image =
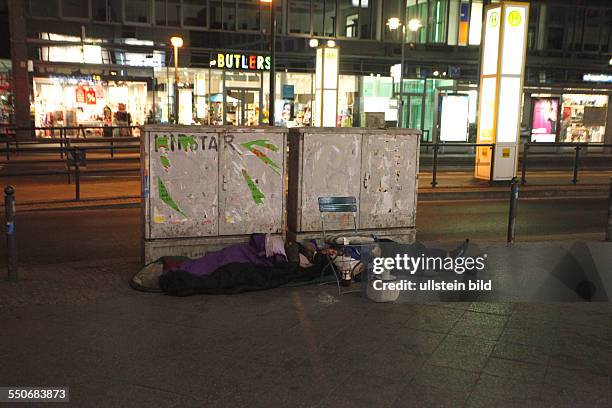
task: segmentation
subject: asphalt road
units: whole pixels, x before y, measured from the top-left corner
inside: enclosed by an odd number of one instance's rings
[[[31,264],[43,264],[98,259],[138,257],[140,248],[139,208],[125,208],[123,209],[69,210],[27,212],[18,214],[16,234],[18,245],[20,263]],[[525,199],[520,202],[517,223],[517,241],[536,240],[590,239],[603,239],[608,204],[604,198],[572,198],[568,199]],[[475,241],[504,241],[506,236],[508,211],[508,203],[504,200],[477,200],[473,201],[437,202],[420,202],[417,216],[418,240],[428,242],[453,242],[469,238]],[[6,262],[6,245],[4,233],[0,241],[2,264]]]

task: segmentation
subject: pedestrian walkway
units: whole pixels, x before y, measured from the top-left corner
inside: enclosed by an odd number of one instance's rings
[[[0,282],[0,319],[4,333],[0,338],[0,382],[4,385],[69,385],[72,406],[285,407],[610,407],[612,309],[609,303],[510,303],[475,302],[408,304],[376,304],[358,294],[338,296],[333,287],[317,286],[278,289],[231,296],[199,296],[180,298],[134,292],[127,285],[127,279],[138,267],[137,259],[123,258],[23,268],[21,283]],[[493,254],[496,247],[482,246]]]

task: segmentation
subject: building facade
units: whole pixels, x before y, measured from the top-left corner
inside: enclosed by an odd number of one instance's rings
[[[91,125],[112,121],[112,112],[126,108],[135,124],[173,121],[176,114],[180,123],[212,125],[259,125],[268,123],[269,69],[264,62],[270,53],[270,4],[255,0],[28,0],[25,14],[32,117],[36,126]],[[454,111],[449,96],[466,107],[466,129],[454,139],[474,141],[483,7],[483,0],[275,0],[276,30],[276,84],[275,107],[278,126],[311,126],[315,89],[315,50],[311,46],[312,38],[322,42],[333,40],[340,51],[337,126],[364,126],[383,122],[390,126],[402,125],[423,130],[425,140],[440,140],[440,123]],[[609,96],[612,92],[612,5],[607,1],[583,1],[544,0],[531,2],[522,123],[534,141],[559,141],[612,142]],[[173,52],[168,38],[182,36],[185,45],[179,50],[179,82],[175,88]],[[416,30],[393,29],[387,22],[395,17],[404,25],[414,19],[421,24]],[[403,46],[405,55],[403,74],[399,69]],[[178,113],[173,110],[178,97]],[[404,88],[400,94],[400,77]]]

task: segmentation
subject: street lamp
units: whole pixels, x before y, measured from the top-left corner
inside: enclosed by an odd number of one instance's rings
[[[178,85],[179,81],[179,73],[178,68],[179,54],[178,49],[183,46],[183,38],[176,36],[170,38],[171,43],[174,48],[174,72],[175,76],[174,91],[174,123],[178,125],[179,100],[179,89]]]
[[[269,126],[275,126],[275,45],[276,23],[274,3],[273,0],[259,0],[263,3],[270,3],[270,58],[269,101]]]
[[[399,83],[399,97],[397,121],[397,128],[402,127],[401,115],[402,113],[402,107],[404,102],[403,97],[403,78],[405,67],[405,50],[406,28],[407,26],[410,31],[414,32],[418,31],[422,26],[420,20],[416,18],[409,20],[407,24],[402,24],[399,18],[393,17],[388,19],[387,24],[390,30],[397,30],[400,26],[402,27],[401,50],[400,78]]]

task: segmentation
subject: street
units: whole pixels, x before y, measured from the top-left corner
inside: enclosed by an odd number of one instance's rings
[[[115,209],[33,211],[18,213],[17,224],[17,236],[20,264],[45,264],[89,260],[134,257],[139,257],[141,235],[140,208],[120,208]],[[457,242],[467,238],[477,242],[482,241],[500,242],[505,240],[508,217],[508,202],[504,200],[460,200],[456,201],[441,201],[419,202],[417,220],[417,239],[426,242]],[[607,203],[605,198],[555,198],[551,199],[524,199],[519,202],[516,236],[518,241],[559,240],[575,238],[602,239],[606,220]],[[2,261],[5,262],[5,236],[1,235]]]

